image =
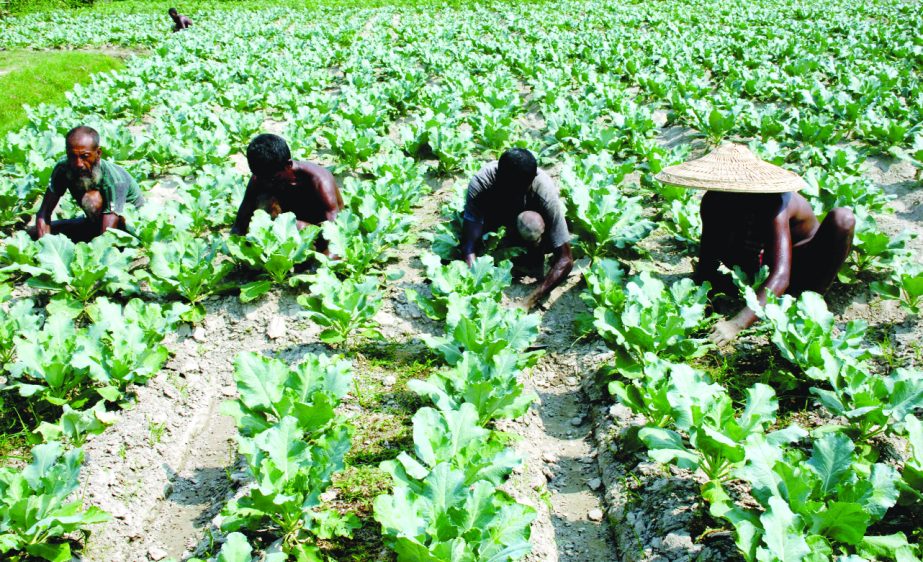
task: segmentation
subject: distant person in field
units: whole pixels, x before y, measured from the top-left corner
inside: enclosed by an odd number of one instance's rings
[[[30,235],[37,239],[49,234],[63,234],[76,242],[86,242],[112,228],[126,229],[123,213],[126,203],[139,208],[145,202],[136,182],[122,167],[103,159],[99,133],[90,127],[78,126],[66,134],[66,159],[59,162],[53,170],[50,183],[36,216],[35,225],[29,229]],[[51,217],[61,198],[68,190],[84,212],[86,217],[52,221]]]
[[[504,152],[498,161],[490,162],[474,175],[469,184],[466,199],[460,250],[463,258],[469,265],[473,265],[478,247],[484,233],[494,231],[502,226],[506,228],[508,242],[527,249],[527,260],[543,265],[545,254],[552,253],[550,270],[535,291],[528,296],[522,305],[531,309],[566,279],[573,266],[569,232],[565,219],[565,213],[558,189],[547,173],[539,169],[533,155],[525,149],[515,148]]]
[[[183,30],[189,28],[192,24],[191,20],[186,16],[178,13],[177,8],[170,8],[168,12],[174,23],[173,31],[175,32]]]
[[[804,291],[826,292],[851,251],[855,222],[853,212],[846,208],[836,208],[827,213],[822,223],[815,215],[809,202],[797,192],[805,183],[796,174],[760,160],[743,145],[726,144],[702,158],[664,169],[656,178],[663,183],[707,190],[701,201],[702,234],[695,278],[698,283],[709,281],[716,291],[737,292],[729,277],[718,270],[721,263],[731,269],[737,266],[752,277],[764,265],[769,267],[769,276],[758,293],[759,302],[764,305],[769,291],[778,297],[786,293],[797,295]],[[754,311],[747,307],[733,317],[718,322],[709,338],[719,345],[725,345],[758,320]]]
[[[310,224],[318,225],[324,221],[333,220],[344,207],[344,202],[331,172],[321,166],[303,161],[293,162],[289,148],[285,140],[274,134],[261,134],[253,139],[247,148],[247,159],[252,175],[247,187],[234,224],[231,230],[232,234],[246,234],[253,214],[257,209],[262,209],[274,218],[285,212],[294,212],[299,230]],[[327,254],[327,242],[319,238],[317,245],[317,250]]]

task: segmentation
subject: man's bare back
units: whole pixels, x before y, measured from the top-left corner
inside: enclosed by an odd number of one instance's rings
[[[250,181],[231,233],[243,234],[247,231],[253,212],[257,209],[262,209],[275,218],[281,213],[290,212],[295,213],[300,229],[309,224],[319,224],[324,221],[334,219],[336,215],[344,206],[343,200],[332,175],[329,171],[312,163],[300,161],[292,163],[292,177],[289,181],[277,182],[274,178],[264,179],[254,175]]]

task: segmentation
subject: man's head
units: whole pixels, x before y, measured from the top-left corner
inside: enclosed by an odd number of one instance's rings
[[[294,182],[293,164],[289,147],[284,139],[274,134],[260,134],[251,141],[247,150],[247,158],[250,169],[253,174],[261,179],[275,183],[290,183]]]
[[[90,127],[79,126],[70,130],[65,136],[67,167],[70,174],[84,189],[95,188],[101,178],[101,155],[100,140],[98,132]]]
[[[175,9],[177,8],[170,8],[168,11],[168,12],[171,17],[175,19],[178,18],[178,11]]]
[[[498,182],[516,192],[525,192],[532,183],[537,174],[537,163],[533,155],[527,150],[520,148],[516,148],[505,151],[501,156],[498,163]]]
[[[545,223],[541,215],[534,211],[524,211],[517,216],[517,228],[520,235],[523,240],[527,245],[536,246],[540,243],[545,230]]]

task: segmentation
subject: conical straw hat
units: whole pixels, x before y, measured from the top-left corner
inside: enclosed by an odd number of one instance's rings
[[[806,186],[804,180],[795,173],[761,160],[752,153],[746,145],[726,143],[703,157],[666,168],[656,175],[655,179],[665,184],[714,191],[746,193],[780,193],[797,191]]]

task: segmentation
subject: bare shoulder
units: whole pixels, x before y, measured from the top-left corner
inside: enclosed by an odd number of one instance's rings
[[[306,161],[298,161],[294,163],[296,171],[309,177],[318,185],[325,186],[331,185],[335,186],[335,179],[332,173],[325,167]]]
[[[307,182],[324,201],[330,207],[343,208],[343,200],[333,174],[326,168],[310,162],[303,161],[293,163],[297,173],[307,181]]]
[[[815,218],[813,209],[810,203],[804,196],[796,192],[784,195],[782,208],[789,218],[795,220],[803,220]]]

